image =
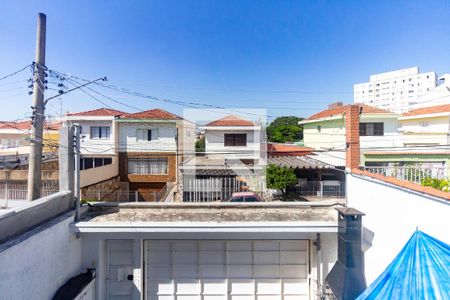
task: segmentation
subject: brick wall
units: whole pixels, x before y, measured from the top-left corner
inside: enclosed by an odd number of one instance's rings
[[[349,171],[355,168],[359,168],[360,160],[360,153],[359,130],[359,122],[360,110],[359,106],[355,105],[350,105],[345,113],[346,135],[346,169]]]

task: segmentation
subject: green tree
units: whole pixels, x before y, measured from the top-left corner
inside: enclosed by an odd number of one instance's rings
[[[267,137],[269,142],[276,142],[280,143],[300,141],[303,137],[303,131],[302,127],[297,123],[304,119],[293,116],[284,116],[282,117],[278,117],[267,126]]]
[[[272,164],[267,167],[266,177],[267,179],[267,187],[271,189],[276,189],[281,191],[284,200],[288,199],[287,198],[287,188],[293,185],[297,182],[297,178],[295,173],[293,169],[286,167],[280,167]]]
[[[203,137],[201,138],[195,142],[195,151],[198,152],[205,152],[205,137]]]

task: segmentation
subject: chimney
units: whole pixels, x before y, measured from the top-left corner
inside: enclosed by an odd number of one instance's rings
[[[343,299],[354,299],[367,288],[364,272],[364,255],[361,248],[361,241],[362,219],[363,213],[353,208],[337,208],[338,212],[338,259],[326,278],[326,283],[338,300]]]
[[[345,113],[346,142],[346,170],[350,171],[355,168],[359,168],[360,160],[359,124],[360,106],[358,105],[349,105]]]
[[[328,105],[328,109],[331,109],[343,106],[343,102],[334,102],[336,103],[332,103]]]

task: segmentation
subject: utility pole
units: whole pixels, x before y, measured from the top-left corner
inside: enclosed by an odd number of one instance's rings
[[[41,181],[42,159],[42,153],[44,117],[45,110],[44,105],[44,99],[45,63],[46,30],[46,15],[42,13],[38,13],[37,26],[36,47],[34,69],[33,79],[34,83],[33,92],[33,105],[32,103],[33,116],[31,130],[31,135],[29,161],[28,184],[28,193],[27,197],[29,201],[41,198]]]
[[[80,190],[80,128],[79,124],[74,124],[72,127],[73,136],[74,140],[74,149],[73,147],[74,155],[74,164],[75,168],[74,173],[75,171],[74,178],[74,193],[76,213],[75,216],[75,221],[79,221],[80,217],[80,200],[81,195]]]

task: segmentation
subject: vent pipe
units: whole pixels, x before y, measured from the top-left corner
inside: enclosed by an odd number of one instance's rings
[[[337,208],[338,212],[338,259],[330,272],[326,278],[326,282],[329,287],[338,300],[354,299],[367,288],[364,272],[364,255],[361,248],[361,241],[362,219],[363,213],[353,208]]]

